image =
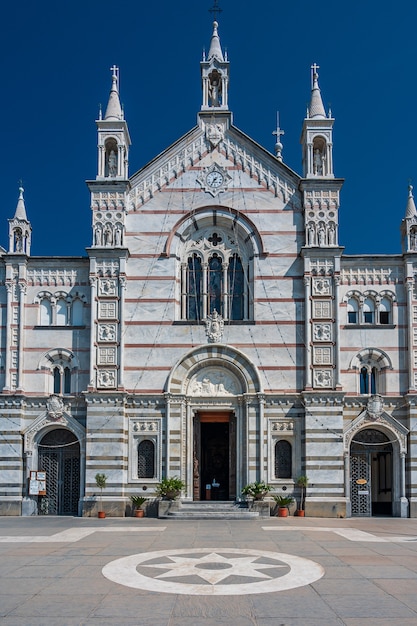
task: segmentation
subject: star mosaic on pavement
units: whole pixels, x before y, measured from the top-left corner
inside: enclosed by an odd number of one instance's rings
[[[260,556],[239,557],[237,558],[225,557],[220,554],[213,552],[202,557],[180,556],[169,556],[172,563],[142,564],[142,567],[159,568],[169,570],[155,577],[160,579],[174,577],[183,577],[196,575],[213,585],[218,583],[231,576],[235,576],[270,579],[270,576],[260,571],[265,569],[287,567],[286,565],[254,563]]]

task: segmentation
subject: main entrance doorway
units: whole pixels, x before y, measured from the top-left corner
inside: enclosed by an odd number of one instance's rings
[[[40,514],[51,515],[77,515],[80,495],[80,446],[78,440],[72,432],[62,428],[50,431],[42,439],[38,447],[39,470],[46,472],[46,496],[40,497],[38,505]]]
[[[236,422],[235,415],[230,412],[198,412],[194,418],[194,461],[193,500],[234,500],[236,496]]]
[[[351,444],[351,504],[353,516],[374,516],[381,515],[392,516],[392,493],[393,475],[392,464],[393,448],[386,435],[381,431],[374,429],[366,429],[355,434],[354,439]]]

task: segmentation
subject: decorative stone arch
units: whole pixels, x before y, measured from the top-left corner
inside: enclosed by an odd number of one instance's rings
[[[205,368],[213,371],[217,368],[222,368],[231,374],[231,385],[235,384],[233,391],[219,391],[218,387],[215,395],[233,395],[262,393],[261,380],[255,365],[251,363],[244,353],[230,346],[223,344],[204,345],[192,350],[183,356],[173,368],[167,382],[167,392],[171,394],[192,395],[198,395],[191,389],[190,385],[198,373],[204,373]],[[236,389],[236,383],[240,385],[240,389]]]
[[[43,299],[47,299],[51,301],[53,297],[53,295],[51,292],[47,291],[43,291],[41,292],[40,292],[35,296],[34,301],[35,304],[39,304]]]
[[[178,248],[184,240],[184,236],[188,230],[199,228],[202,223],[211,224],[214,229],[216,224],[223,224],[231,230],[231,234],[240,233],[242,240],[246,240],[250,241],[253,248],[254,255],[259,256],[265,256],[265,251],[263,241],[261,236],[255,224],[246,216],[239,211],[230,207],[218,206],[214,207],[210,206],[196,209],[184,216],[175,224],[166,241],[164,253],[167,257],[173,254],[178,254]]]
[[[367,348],[362,350],[353,357],[349,366],[349,369],[354,369],[359,370],[364,364],[375,363],[379,369],[393,369],[392,363],[388,355],[383,351],[377,348]]]
[[[79,361],[76,355],[71,351],[67,349],[63,348],[53,348],[42,355],[39,361],[37,369],[40,370],[50,370],[51,366],[55,364],[68,365],[72,369],[79,369]]]

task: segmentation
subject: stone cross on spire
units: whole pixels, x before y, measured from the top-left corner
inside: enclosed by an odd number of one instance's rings
[[[312,88],[314,85],[314,81],[316,77],[317,79],[317,70],[321,67],[315,63],[314,62],[311,66],[312,74]]]
[[[222,12],[222,10],[218,5],[218,0],[214,0],[214,4],[212,8],[209,9],[209,12],[213,14],[214,20],[215,21],[217,21],[217,14]]]
[[[282,161],[282,152],[283,146],[280,140],[280,137],[286,133],[281,129],[280,130],[279,119],[279,111],[277,111],[277,125],[276,130],[274,130],[272,134],[276,136],[277,140],[275,146],[275,152],[278,159],[278,160]]]

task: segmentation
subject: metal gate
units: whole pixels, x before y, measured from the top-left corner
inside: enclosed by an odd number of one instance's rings
[[[368,428],[356,433],[351,445],[350,466],[351,490],[351,512],[353,516],[392,515],[392,446],[385,434],[377,429]]]
[[[371,516],[371,495],[372,491],[371,478],[371,466],[368,451],[362,452],[354,451],[351,455],[351,511],[353,516]]]
[[[40,497],[38,505],[40,514],[51,515],[77,515],[80,492],[80,448],[79,443],[74,434],[64,429],[55,429],[44,436],[39,445],[39,470],[46,472],[46,496]]]

